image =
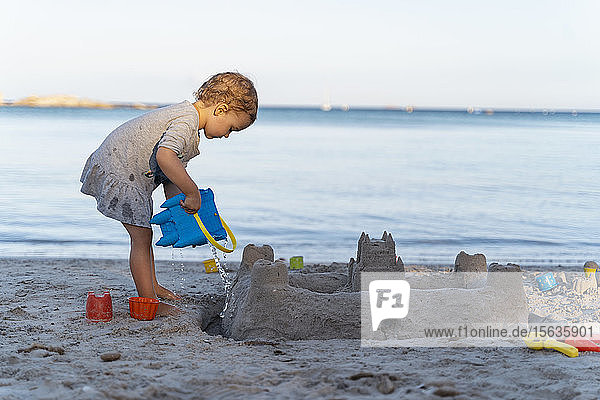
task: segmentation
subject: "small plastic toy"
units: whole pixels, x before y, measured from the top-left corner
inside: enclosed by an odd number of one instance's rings
[[[303,263],[303,256],[293,256],[295,257],[291,257],[289,261],[290,263],[290,269],[292,270],[303,269],[304,264]]]
[[[211,189],[199,189],[201,197],[201,207],[197,214],[188,214],[180,205],[180,201],[185,199],[185,195],[182,193],[165,201],[160,207],[167,208],[153,217],[149,223],[160,225],[162,236],[156,245],[161,246],[168,246],[173,245],[174,248],[181,248],[192,245],[200,246],[209,242],[220,250],[229,253],[235,250],[237,244],[235,237],[227,225],[220,217],[214,202],[214,195]],[[231,237],[232,249],[228,249],[216,242],[225,238]]]
[[[584,270],[586,278],[588,278],[592,275],[590,274],[596,273],[598,266],[594,261],[587,261],[584,265]]]
[[[592,335],[589,339],[596,344],[600,345],[600,336],[598,335]]]
[[[130,297],[129,302],[130,316],[136,319],[141,320],[153,320],[156,314],[159,304],[159,300],[153,298],[139,297]]]
[[[103,295],[97,295],[93,292],[89,291],[87,295],[86,308],[86,318],[93,322],[109,322],[112,318],[112,301],[109,291],[104,291]]]
[[[204,266],[205,268],[205,272],[208,273],[218,272],[218,267],[217,267],[215,259],[214,258],[212,259],[208,259],[203,261]]]
[[[600,346],[589,338],[583,337],[579,337],[577,338],[569,338],[564,340],[565,343],[575,347],[580,351],[585,351],[600,352]]]
[[[541,275],[535,278],[536,282],[538,285],[539,290],[543,292],[550,290],[557,286],[557,283],[554,276],[551,272],[547,272],[547,273]]]
[[[564,343],[552,338],[547,338],[547,336],[541,336],[534,333],[531,333],[523,339],[523,340],[528,347],[535,350],[548,349],[552,349],[560,352],[570,357],[577,357],[579,353],[578,349],[570,344]]]

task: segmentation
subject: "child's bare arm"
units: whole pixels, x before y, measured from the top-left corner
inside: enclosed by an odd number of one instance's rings
[[[189,213],[194,213],[198,211],[201,203],[199,191],[197,186],[188,174],[175,152],[167,148],[159,147],[156,156],[157,163],[163,172],[186,196],[185,201],[181,201],[181,205],[184,210]]]

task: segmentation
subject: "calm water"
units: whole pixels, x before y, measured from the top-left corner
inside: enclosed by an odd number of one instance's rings
[[[473,115],[458,112],[330,111],[295,109],[262,109],[254,127],[223,140],[201,140],[201,155],[191,161],[188,170],[200,187],[213,187],[219,209],[238,238],[241,250],[246,243],[271,244],[278,258],[302,255],[309,261],[345,261],[355,256],[357,240],[362,230],[377,238],[386,230],[393,233],[398,253],[405,262],[452,263],[459,250],[484,253],[490,262],[575,265],[589,259],[600,260],[600,193],[598,153],[600,142],[600,115],[505,113]],[[145,111],[132,110],[37,109],[0,107],[0,255],[120,258],[128,257],[128,237],[121,224],[96,212],[94,199],[79,192],[79,176],[86,158],[117,125]],[[199,260],[212,257],[206,246],[192,250],[156,249],[157,259],[181,258]],[[155,212],[164,199],[161,189],[154,193]],[[237,250],[229,259],[239,260],[242,252]]]

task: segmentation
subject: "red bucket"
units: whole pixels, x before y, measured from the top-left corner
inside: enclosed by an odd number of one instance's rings
[[[130,315],[134,318],[140,320],[151,320],[155,317],[159,304],[159,300],[153,298],[137,297],[129,297],[129,303]]]
[[[102,295],[97,295],[93,292],[89,291],[87,296],[86,307],[86,318],[93,322],[109,322],[112,318],[112,300],[109,292],[105,291]]]

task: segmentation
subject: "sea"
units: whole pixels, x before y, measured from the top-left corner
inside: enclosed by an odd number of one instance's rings
[[[245,131],[232,134],[229,139],[200,140],[200,155],[189,162],[188,171],[199,187],[213,189],[218,210],[236,236],[239,248],[226,259],[240,261],[243,247],[249,243],[272,245],[277,259],[303,255],[305,263],[345,262],[356,256],[357,242],[363,231],[376,240],[386,231],[392,234],[398,254],[406,264],[451,265],[460,251],[484,254],[489,262],[545,266],[581,266],[587,260],[600,261],[600,160],[600,114],[567,112],[488,112],[356,109],[323,111],[317,108],[265,108],[260,109],[256,123]],[[115,127],[148,110],[111,109],[0,107],[0,257],[35,257],[127,259],[130,239],[121,224],[98,213],[94,198],[81,194],[79,178],[86,159]],[[208,246],[181,249],[154,247],[157,260],[201,260],[213,257]],[[165,196],[160,188],[154,192],[154,210],[158,213]],[[154,242],[160,238],[160,228],[154,227]]]

